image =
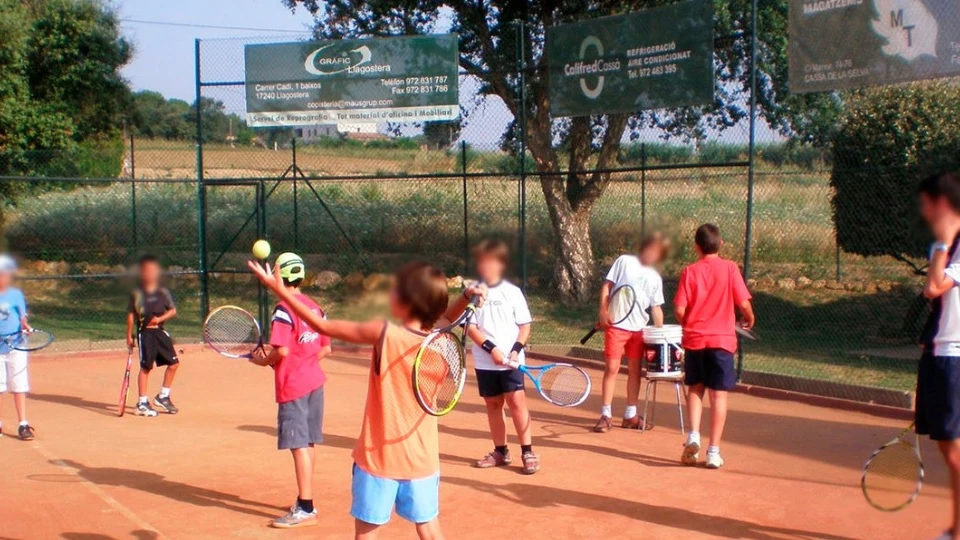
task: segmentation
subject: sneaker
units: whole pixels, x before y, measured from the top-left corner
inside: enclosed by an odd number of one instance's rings
[[[482,459],[475,462],[474,466],[481,469],[490,468],[509,465],[512,461],[512,460],[508,452],[504,454],[496,450],[494,450],[485,455]]]
[[[688,466],[695,466],[699,460],[700,444],[700,438],[698,434],[690,433],[685,444],[681,458],[681,463]]]
[[[20,425],[18,428],[18,436],[20,440],[25,441],[32,441],[35,437],[34,430],[31,426],[27,425]]]
[[[169,414],[178,414],[178,408],[174,405],[169,397],[161,397],[158,393],[158,395],[154,397],[153,403],[165,412]]]
[[[540,465],[539,458],[532,452],[527,452],[522,454],[523,469],[523,473],[529,475],[535,474],[540,469]]]
[[[724,465],[724,461],[719,452],[708,452],[706,459],[706,467],[709,469],[720,469]]]
[[[278,518],[271,523],[271,526],[277,528],[293,528],[317,525],[318,521],[318,514],[316,509],[308,513],[295,504],[287,514]]]
[[[645,420],[640,414],[631,418],[623,418],[621,424],[621,428],[626,429],[639,429],[643,420],[644,430],[649,430],[653,428],[653,425],[645,421]]]
[[[611,418],[604,415],[600,417],[600,418],[594,428],[594,432],[600,433],[604,433],[609,432],[612,428]]]
[[[137,415],[148,417],[156,417],[158,413],[152,408],[148,402],[138,402],[137,407]]]

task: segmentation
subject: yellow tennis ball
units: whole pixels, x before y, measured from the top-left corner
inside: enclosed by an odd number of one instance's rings
[[[255,242],[252,247],[252,253],[255,258],[259,260],[264,260],[268,258],[271,252],[271,246],[266,240],[260,239]]]

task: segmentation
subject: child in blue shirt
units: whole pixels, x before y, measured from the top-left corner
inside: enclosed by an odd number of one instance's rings
[[[0,396],[8,391],[13,393],[15,406],[19,420],[18,435],[21,440],[33,440],[34,436],[33,428],[29,425],[26,415],[26,396],[29,391],[28,364],[27,352],[11,349],[4,341],[0,341]],[[27,322],[25,298],[21,290],[12,286],[13,278],[16,271],[16,262],[8,255],[0,253],[0,339],[15,335],[29,329]],[[2,436],[2,427],[0,427],[0,436]]]

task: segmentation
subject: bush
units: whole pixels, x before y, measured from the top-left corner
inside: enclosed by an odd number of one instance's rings
[[[748,149],[746,145],[736,145],[713,141],[708,141],[700,145],[698,153],[700,163],[711,164],[729,163],[739,161],[744,161],[747,159]]]
[[[645,152],[647,164],[678,164],[691,162],[693,158],[693,147],[689,146],[663,143],[642,143],[622,147],[620,159],[621,163],[637,166],[642,165]]]
[[[960,127],[955,112],[960,110],[960,87],[942,81],[879,88],[855,92],[849,101],[842,125],[833,143],[833,168],[831,183],[835,190],[832,203],[839,244],[845,251],[861,255],[883,255],[924,257],[930,237],[918,218],[916,188],[919,181],[927,175],[960,167]]]

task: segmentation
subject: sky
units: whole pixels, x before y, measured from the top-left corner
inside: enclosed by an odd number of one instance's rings
[[[124,68],[123,73],[135,90],[155,90],[168,97],[173,97],[193,102],[195,94],[194,57],[194,39],[268,36],[281,41],[285,39],[294,40],[309,34],[312,18],[309,13],[301,9],[293,13],[282,5],[281,0],[117,0],[113,3],[119,10],[124,35],[134,43],[135,53],[132,62]],[[167,22],[205,26],[211,25],[245,28],[241,30],[148,24],[140,21]]]
[[[294,41],[309,35],[313,17],[302,8],[291,13],[279,0],[113,0],[113,5],[119,10],[123,33],[134,44],[134,58],[122,71],[134,90],[155,90],[170,98],[178,98],[192,103],[195,97],[194,54],[194,39],[235,38],[270,38],[265,41]],[[503,103],[497,100],[490,100],[466,122],[460,137],[471,143],[483,146],[496,145],[511,117]],[[242,113],[244,108],[243,88],[206,88],[203,95],[222,100],[230,111]],[[748,138],[746,121],[719,134],[720,141],[742,143]],[[758,124],[758,141],[778,140],[778,136],[761,120]],[[641,138],[651,142],[659,140],[660,132],[648,129]],[[234,79],[237,66],[223,66],[231,75],[225,78]],[[243,50],[223,44],[224,50]],[[470,89],[461,84],[461,96]],[[209,50],[216,51],[216,44],[211,42]]]

